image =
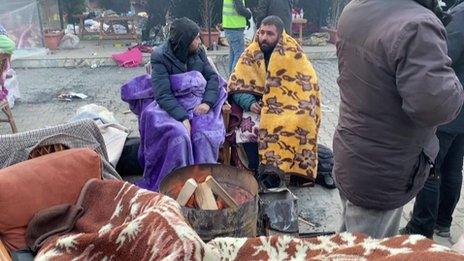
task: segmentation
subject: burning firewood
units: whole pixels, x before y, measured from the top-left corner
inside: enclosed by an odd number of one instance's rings
[[[230,208],[234,209],[238,208],[238,204],[236,202],[227,192],[212,176],[208,176],[206,179],[205,183],[211,188],[212,192],[222,199],[229,207]]]
[[[219,210],[221,210],[227,208],[227,204],[221,199],[217,199],[216,202],[217,205]]]
[[[183,184],[181,183],[176,185],[173,190],[177,192],[177,202],[182,206],[189,208],[198,208],[206,210],[219,210],[227,208],[235,209],[239,207],[238,200],[242,203],[246,201],[246,198],[242,199],[245,195],[238,191],[233,191],[234,197],[233,197],[210,175],[205,175],[203,174],[189,179]]]
[[[198,186],[197,182],[192,178],[191,178],[187,180],[179,193],[177,198],[177,202],[182,206],[185,206],[191,197],[194,193]]]
[[[201,209],[206,210],[218,210],[218,206],[217,206],[215,198],[211,189],[208,185],[207,183],[200,183],[195,191],[195,198],[198,205]]]

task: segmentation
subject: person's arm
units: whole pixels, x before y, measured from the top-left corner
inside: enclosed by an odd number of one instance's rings
[[[202,48],[199,52],[200,57],[204,63],[203,71],[202,73],[207,82],[205,93],[204,92],[202,103],[208,104],[210,108],[214,108],[213,107],[216,103],[218,99],[219,91],[219,77],[207,59],[205,51]]]
[[[453,19],[446,27],[448,39],[447,44],[448,42],[448,54],[451,58],[453,65],[459,61],[464,58],[464,8],[460,8],[459,12],[452,12],[451,14]]]
[[[245,6],[242,1],[243,0],[234,0],[233,4],[236,11],[239,15],[245,17],[247,20],[251,18],[251,13]]]
[[[154,89],[154,93],[155,99],[162,109],[166,111],[169,115],[178,121],[183,121],[189,117],[185,109],[179,104],[174,95],[172,91],[168,72],[166,66],[160,60],[159,54],[154,53],[151,60],[152,68],[152,84]]]
[[[236,93],[232,95],[233,102],[240,106],[244,111],[250,111],[253,103],[257,102],[257,101],[254,95],[247,93]]]
[[[396,82],[397,88],[402,99],[402,108],[417,125],[427,127],[435,127],[449,122],[456,118],[464,101],[464,93],[457,77],[451,67],[451,61],[447,54],[446,37],[445,29],[438,19],[429,18],[409,24],[404,29],[395,46],[393,54],[396,55]]]
[[[270,1],[268,0],[259,0],[258,7],[256,8],[255,15],[255,20],[257,28],[259,28],[263,19],[267,16],[267,12]]]

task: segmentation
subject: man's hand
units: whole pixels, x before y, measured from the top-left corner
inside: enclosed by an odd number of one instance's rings
[[[210,106],[208,104],[204,103],[201,104],[195,108],[194,112],[198,115],[202,115],[208,113],[210,109]]]
[[[182,122],[185,128],[186,128],[188,133],[190,134],[191,132],[191,127],[190,123],[188,119],[186,119]]]
[[[259,115],[260,113],[261,115],[261,112],[262,108],[258,102],[254,102],[250,107],[250,111]]]

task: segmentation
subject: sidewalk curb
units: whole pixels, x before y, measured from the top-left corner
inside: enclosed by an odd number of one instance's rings
[[[91,56],[87,57],[65,58],[60,57],[58,58],[45,56],[47,57],[33,57],[17,59],[12,61],[13,68],[19,68],[21,69],[28,68],[91,68],[108,66],[115,67],[118,66],[111,57],[93,57]],[[325,51],[323,52],[308,52],[306,53],[311,60],[328,60],[337,59],[335,51]],[[225,52],[219,52],[213,53],[207,53],[215,62],[225,62],[225,60],[229,54]],[[144,54],[142,65],[150,61],[150,54]]]

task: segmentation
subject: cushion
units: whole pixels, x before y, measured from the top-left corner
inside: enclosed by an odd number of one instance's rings
[[[64,204],[75,204],[82,188],[89,179],[96,178],[101,179],[102,167],[102,163],[99,155],[95,152],[89,149],[71,149],[63,151],[57,152],[19,163],[0,170],[0,238],[11,252],[27,248],[25,234],[28,223],[38,211],[57,205]]]

